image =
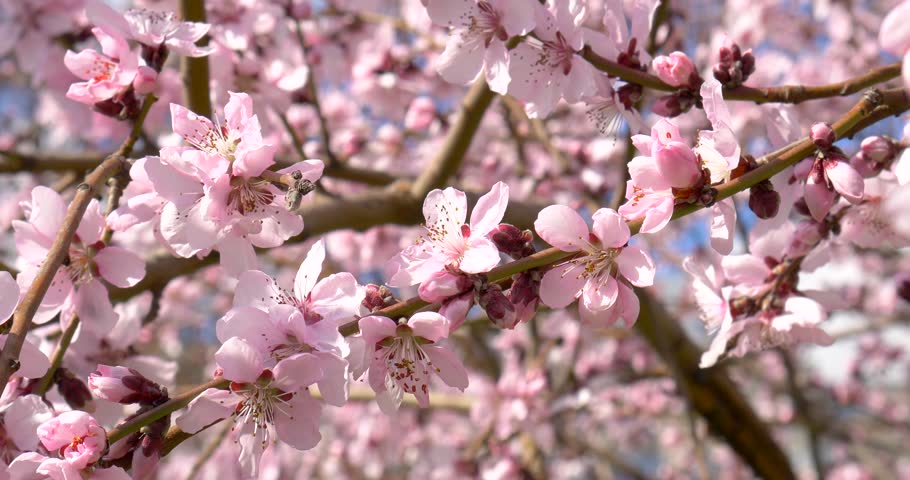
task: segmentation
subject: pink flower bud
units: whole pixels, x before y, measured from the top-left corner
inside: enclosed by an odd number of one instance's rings
[[[384,285],[368,284],[366,287],[366,293],[361,305],[371,312],[378,310],[391,305],[396,302],[390,289]]]
[[[694,64],[683,52],[676,51],[667,56],[658,56],[652,62],[652,67],[658,77],[666,83],[673,86],[691,86],[690,81],[696,71]]]
[[[885,164],[874,161],[868,158],[860,151],[850,159],[850,164],[863,178],[870,178],[878,175],[884,168]]]
[[[126,404],[139,403],[145,405],[155,404],[168,398],[166,390],[145,377],[137,371],[129,368],[117,366],[113,367],[99,364],[96,371],[88,377],[88,387],[94,395],[105,400]]]
[[[417,97],[410,104],[405,116],[404,125],[406,129],[414,131],[423,131],[429,128],[436,117],[436,108],[432,99],[428,97]]]
[[[133,82],[133,86],[136,92],[141,95],[146,95],[151,93],[157,88],[157,79],[158,73],[152,68],[145,66],[139,66]]]
[[[808,178],[804,190],[804,198],[808,209],[812,217],[819,222],[823,221],[826,216],[836,201],[836,193],[828,186],[823,174],[816,169],[813,169]]]
[[[509,224],[500,224],[488,235],[499,250],[501,252],[514,258],[522,258],[534,253],[533,240],[533,236],[529,230],[521,230],[514,226]]]
[[[885,137],[879,136],[872,136],[863,140],[861,144],[861,150],[866,159],[870,160],[877,163],[885,163],[893,159],[896,154],[896,148],[893,141]]]
[[[816,146],[821,149],[827,149],[831,147],[835,140],[835,133],[829,124],[819,122],[813,125],[810,130],[810,137]]]
[[[670,94],[661,97],[652,104],[652,112],[660,116],[672,118],[677,116],[684,112],[678,94]]]
[[[656,143],[652,152],[658,169],[663,177],[675,188],[688,188],[696,184],[701,177],[701,167],[695,154],[688,146],[681,142],[671,141],[666,144]]]
[[[766,180],[756,185],[750,189],[750,195],[748,203],[749,207],[758,218],[764,219],[768,219],[777,215],[780,204],[780,194],[774,190],[773,186],[770,181]]]
[[[464,292],[472,288],[473,284],[466,276],[449,273],[448,271],[443,270],[434,273],[428,279],[421,283],[418,292],[421,299],[428,302],[439,302],[448,298]]]
[[[50,451],[58,451],[65,461],[77,470],[81,470],[100,459],[107,445],[106,432],[92,416],[84,412],[75,410],[62,413],[38,426],[37,433],[42,445]]]

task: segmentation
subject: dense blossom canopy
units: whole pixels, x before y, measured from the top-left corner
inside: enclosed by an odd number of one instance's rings
[[[910,478],[907,319],[910,304],[910,125],[910,1],[472,0],[0,0],[0,480],[204,478],[480,478],[487,479],[692,478]]]

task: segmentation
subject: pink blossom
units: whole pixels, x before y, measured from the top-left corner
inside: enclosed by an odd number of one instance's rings
[[[274,163],[275,146],[263,142],[258,117],[253,112],[252,100],[245,94],[231,93],[231,99],[225,107],[226,125],[218,126],[178,105],[170,105],[174,130],[195,148],[164,148],[161,158],[149,157],[145,163],[145,173],[157,194],[168,201],[161,210],[161,235],[178,255],[185,257],[207,253],[213,249],[219,250],[222,264],[233,277],[256,266],[254,247],[270,248],[278,246],[303,230],[303,218],[284,207],[283,191],[259,176]],[[321,176],[323,164],[317,160],[308,160],[279,171],[285,173],[300,171],[304,180],[315,181]]]
[[[86,14],[90,22],[110,32],[115,32],[125,38],[131,38],[144,45],[155,47],[166,46],[170,52],[185,56],[196,57],[206,56],[213,51],[213,47],[201,47],[194,44],[209,31],[210,25],[204,23],[179,21],[175,12],[164,12],[141,9],[130,9],[122,14],[117,12],[100,0],[89,0],[86,4]]]
[[[89,375],[87,384],[93,395],[104,400],[126,404],[137,403],[147,405],[166,400],[168,396],[166,391],[134,369],[121,366],[111,366],[99,364],[95,372]]]
[[[658,56],[652,60],[652,67],[658,77],[666,83],[673,86],[692,86],[693,74],[697,78],[697,74],[695,66],[685,53],[676,51],[666,56]]]
[[[85,81],[72,84],[67,93],[67,97],[84,104],[93,105],[111,99],[126,90],[133,82],[139,66],[139,59],[137,54],[131,51],[125,39],[96,27],[91,30],[102,46],[103,55],[93,50],[84,50],[78,53],[67,51],[64,60],[66,67],[75,75]]]
[[[879,30],[879,45],[885,50],[899,56],[903,57],[902,75],[905,87],[910,89],[910,46],[910,28],[906,20],[910,14],[910,2],[904,1],[892,9],[884,19]]]
[[[804,191],[804,198],[811,214],[817,221],[822,221],[836,202],[838,193],[851,203],[856,204],[862,202],[864,190],[864,179],[840,153],[828,153],[825,157],[814,161],[809,172]]]
[[[234,337],[225,342],[215,355],[218,365],[223,371],[223,377],[232,382],[229,390],[208,389],[190,403],[187,412],[176,420],[177,425],[186,432],[194,433],[215,422],[228,417],[233,417],[235,432],[241,451],[239,460],[244,475],[254,478],[258,476],[260,458],[264,450],[277,439],[299,450],[313,448],[321,438],[319,431],[320,403],[311,397],[307,388],[324,376],[317,357],[309,353],[296,354],[281,360],[271,369],[265,368],[265,359],[258,349],[242,339]]]
[[[710,173],[710,180],[712,184],[729,181],[733,170],[739,165],[741,149],[732,128],[733,121],[728,108],[722,96],[722,85],[715,79],[711,78],[703,83],[700,91],[705,112],[712,126],[712,131],[700,131],[697,145],[695,150],[701,160],[703,165]]]
[[[500,260],[499,251],[488,235],[501,221],[508,203],[509,186],[499,181],[489,192],[480,198],[471,214],[470,224],[465,223],[467,212],[467,199],[463,192],[450,187],[443,190],[436,189],[429,193],[423,205],[427,234],[387,263],[387,270],[390,274],[390,286],[403,286],[420,284],[429,279],[434,273],[450,268],[469,274],[484,273],[496,266]]]
[[[627,184],[625,197],[627,201],[617,211],[630,221],[643,220],[640,232],[645,233],[653,233],[659,231],[668,224],[672,216],[675,203],[675,198],[671,187],[668,182],[660,173],[653,159],[648,156],[639,156],[629,162],[628,166],[631,179]],[[645,136],[637,135],[632,138],[633,142],[637,142],[636,137],[640,138]]]
[[[37,430],[39,439],[44,447],[51,451],[58,451],[65,461],[76,469],[81,470],[100,459],[107,445],[106,432],[91,415],[80,411],[69,411],[61,414],[41,424]]]
[[[369,383],[377,395],[377,403],[387,413],[396,411],[405,392],[415,396],[419,405],[424,408],[429,406],[429,385],[431,372],[449,385],[464,390],[468,385],[467,372],[455,354],[441,342],[449,336],[449,319],[435,312],[421,312],[415,314],[405,323],[397,324],[389,318],[378,316],[366,316],[359,321],[361,333],[369,351],[373,351],[369,367]]]
[[[483,69],[489,89],[504,95],[510,83],[510,56],[505,43],[509,38],[519,35],[524,35],[535,28],[534,10],[519,0],[467,0],[461,1],[429,0],[426,5],[428,14],[434,23],[446,26],[452,29],[446,48],[438,60],[438,71],[443,78],[451,83],[465,84],[473,80]]]
[[[108,296],[107,287],[99,280],[103,280],[121,288],[128,288],[139,282],[145,276],[145,262],[134,253],[120,247],[107,245],[101,238],[105,223],[97,200],[92,200],[88,206],[69,248],[68,257],[63,266],[59,269],[35,317],[37,323],[47,322],[62,310],[68,316],[75,314],[81,318],[85,327],[98,332],[108,332],[117,320]],[[23,289],[30,285],[40,266],[45,260],[56,236],[61,229],[67,206],[61,196],[50,188],[39,186],[32,190],[31,201],[21,203],[28,221],[17,220],[13,222],[16,243],[22,270],[16,280]]]
[[[595,89],[593,67],[575,54],[584,46],[583,31],[579,26],[585,17],[585,5],[573,2],[551,2],[549,8],[538,4],[530,4],[522,7],[535,12],[536,20],[535,37],[526,39],[509,52],[509,60],[511,80],[508,87],[509,94],[524,102],[528,115],[535,118],[545,118],[562,98],[569,103],[579,102],[583,97],[594,93]]]
[[[576,256],[548,270],[542,280],[540,288],[541,302],[553,308],[564,308],[581,295],[580,315],[583,320],[595,325],[610,326],[622,319],[627,327],[633,325],[638,316],[639,302],[631,286],[643,287],[653,285],[655,270],[654,262],[647,253],[637,247],[627,245],[630,238],[630,231],[624,219],[612,209],[599,209],[593,216],[593,231],[589,230],[584,220],[572,209],[559,205],[552,205],[541,211],[535,223],[536,232],[548,243],[566,252],[580,252]]]
[[[639,138],[635,143],[639,150],[649,149],[659,172],[667,181],[671,187],[683,189],[693,187],[701,177],[701,166],[694,152],[683,142],[677,127],[665,119],[661,119],[652,129],[650,146],[645,146],[646,141],[642,139],[643,135],[635,135]]]

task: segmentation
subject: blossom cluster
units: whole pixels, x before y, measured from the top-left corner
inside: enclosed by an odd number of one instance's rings
[[[0,108],[0,200],[0,224],[8,233],[0,273],[0,479],[147,479],[192,473],[243,479],[293,476],[457,478],[675,478],[697,458],[702,475],[748,476],[795,478],[787,459],[811,455],[818,477],[865,478],[863,441],[888,446],[902,432],[875,430],[910,418],[896,391],[906,382],[908,355],[883,332],[902,322],[910,301],[909,218],[910,127],[889,118],[910,108],[908,6],[813,4],[811,15],[772,3],[728,4],[730,15],[653,0],[433,0],[204,2],[206,22],[188,21],[148,0],[122,13],[100,0],[5,2],[0,20],[12,40],[0,41],[1,92],[32,84],[34,106]],[[783,445],[770,432],[775,427],[808,429],[811,447]],[[879,459],[883,469],[910,476],[910,467],[897,454]],[[835,379],[826,368],[837,341],[845,373]],[[760,461],[740,441],[747,434],[770,460]],[[48,153],[78,148],[91,154]]]

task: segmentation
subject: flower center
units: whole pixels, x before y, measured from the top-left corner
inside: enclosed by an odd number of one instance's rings
[[[99,248],[95,245],[88,247],[84,246],[80,241],[74,239],[70,246],[68,256],[64,259],[63,266],[66,272],[75,286],[80,286],[88,283],[94,279],[97,268],[93,260],[93,256]],[[98,242],[101,247],[103,247],[103,243]]]
[[[276,414],[280,412],[292,418],[289,411],[293,408],[288,402],[293,397],[293,393],[288,393],[257,381],[256,383],[231,384],[230,390],[244,399],[239,403],[233,415],[236,423],[251,424],[255,438],[262,438],[261,443],[264,449],[275,436],[275,422]]]
[[[274,199],[274,194],[268,188],[269,182],[259,179],[246,179],[242,177],[233,177],[231,180],[231,190],[228,195],[228,206],[242,215],[246,215],[256,212],[261,212],[264,206],[270,205]]]
[[[546,66],[553,70],[561,70],[564,76],[570,74],[572,67],[572,61],[574,57],[575,51],[569,44],[561,32],[557,32],[554,40],[547,41],[543,41],[540,48],[540,53],[537,61],[537,65]]]
[[[409,330],[406,335],[394,337],[385,352],[385,356],[388,366],[388,372],[386,378],[386,386],[393,392],[399,388],[406,393],[416,394],[418,391],[428,394],[429,376],[431,369],[439,370],[432,366],[432,362],[420,346],[420,337],[414,337]],[[399,334],[404,332],[401,328]]]
[[[489,47],[494,38],[504,41],[508,39],[508,35],[501,23],[500,14],[488,1],[481,1],[476,4],[480,11],[480,15],[472,15],[469,19],[467,29],[471,34],[479,36],[483,38],[485,47]]]

